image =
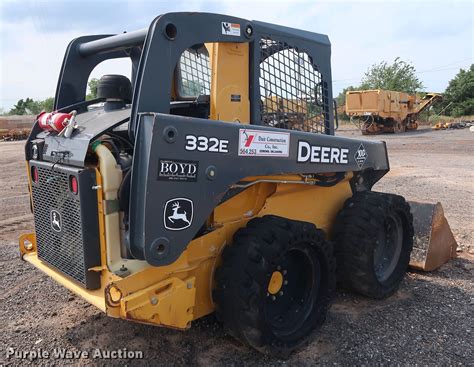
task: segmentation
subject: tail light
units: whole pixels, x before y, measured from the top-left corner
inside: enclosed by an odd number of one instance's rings
[[[39,175],[38,170],[37,168],[33,166],[31,169],[31,178],[34,183],[37,183],[39,180]]]
[[[72,117],[72,114],[66,113],[62,113],[52,112],[48,113],[43,111],[36,117],[40,127],[44,130],[49,131],[54,131],[58,132],[62,131]]]
[[[70,176],[69,179],[70,189],[73,194],[77,195],[78,191],[78,182],[76,177],[74,176]]]

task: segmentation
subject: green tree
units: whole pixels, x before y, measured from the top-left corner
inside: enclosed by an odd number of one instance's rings
[[[41,111],[51,112],[53,110],[54,104],[54,97],[49,97],[44,100],[39,102],[40,108],[41,106]]]
[[[455,77],[450,82],[444,93],[443,107],[447,107],[445,111],[446,114],[457,117],[464,115],[474,115],[474,64],[472,64],[468,70],[461,69]]]
[[[365,74],[359,89],[381,89],[404,92],[412,94],[425,88],[416,75],[416,68],[411,64],[404,61],[397,57],[391,65],[384,61],[378,64],[372,65]]]
[[[98,98],[97,97],[97,89],[99,81],[99,79],[95,78],[91,78],[88,82],[88,86],[89,92],[86,96],[86,100],[90,100]]]
[[[30,98],[26,98],[24,101],[24,99],[20,99],[9,112],[10,115],[15,115],[36,114],[40,112],[41,112],[41,108],[38,102]]]
[[[51,112],[53,108],[54,102],[54,97],[49,97],[42,101],[37,101],[30,98],[20,99],[8,113],[10,115],[23,115],[32,114],[36,115],[43,111]]]

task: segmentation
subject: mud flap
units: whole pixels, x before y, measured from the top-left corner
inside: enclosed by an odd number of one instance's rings
[[[456,252],[457,244],[446,218],[445,219],[443,208],[439,202],[435,204],[414,202],[409,202],[413,218],[414,229],[415,233],[414,244],[409,265],[412,268],[425,271],[431,271],[436,269],[451,259],[456,257]]]

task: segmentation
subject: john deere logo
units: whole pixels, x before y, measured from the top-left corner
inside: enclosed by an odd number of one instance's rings
[[[193,202],[186,198],[177,198],[167,201],[165,206],[164,213],[164,225],[166,229],[171,230],[177,231],[185,229],[191,226],[193,218]]]
[[[59,212],[55,210],[52,210],[51,213],[51,227],[54,231],[59,232],[61,232],[62,227],[62,223],[61,216]]]

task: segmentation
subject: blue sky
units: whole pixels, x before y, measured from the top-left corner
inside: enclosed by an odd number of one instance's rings
[[[474,60],[474,1],[297,1],[246,1],[175,1],[105,1],[95,0],[69,1],[47,0],[39,1],[17,0],[1,0],[0,8],[0,108],[8,111],[18,99],[29,97],[39,100],[54,95],[57,79],[65,49],[69,41],[78,36],[88,34],[115,33],[147,27],[156,15],[173,11],[206,11],[232,15],[252,20],[264,21],[321,33],[328,34],[332,43],[332,64],[334,93],[338,94],[345,86],[358,84],[365,71],[373,64],[386,60],[390,62],[398,56],[414,64],[427,91],[442,92],[460,68],[467,68]],[[109,72],[127,73],[128,65],[122,62],[115,62],[93,71],[94,77]]]

